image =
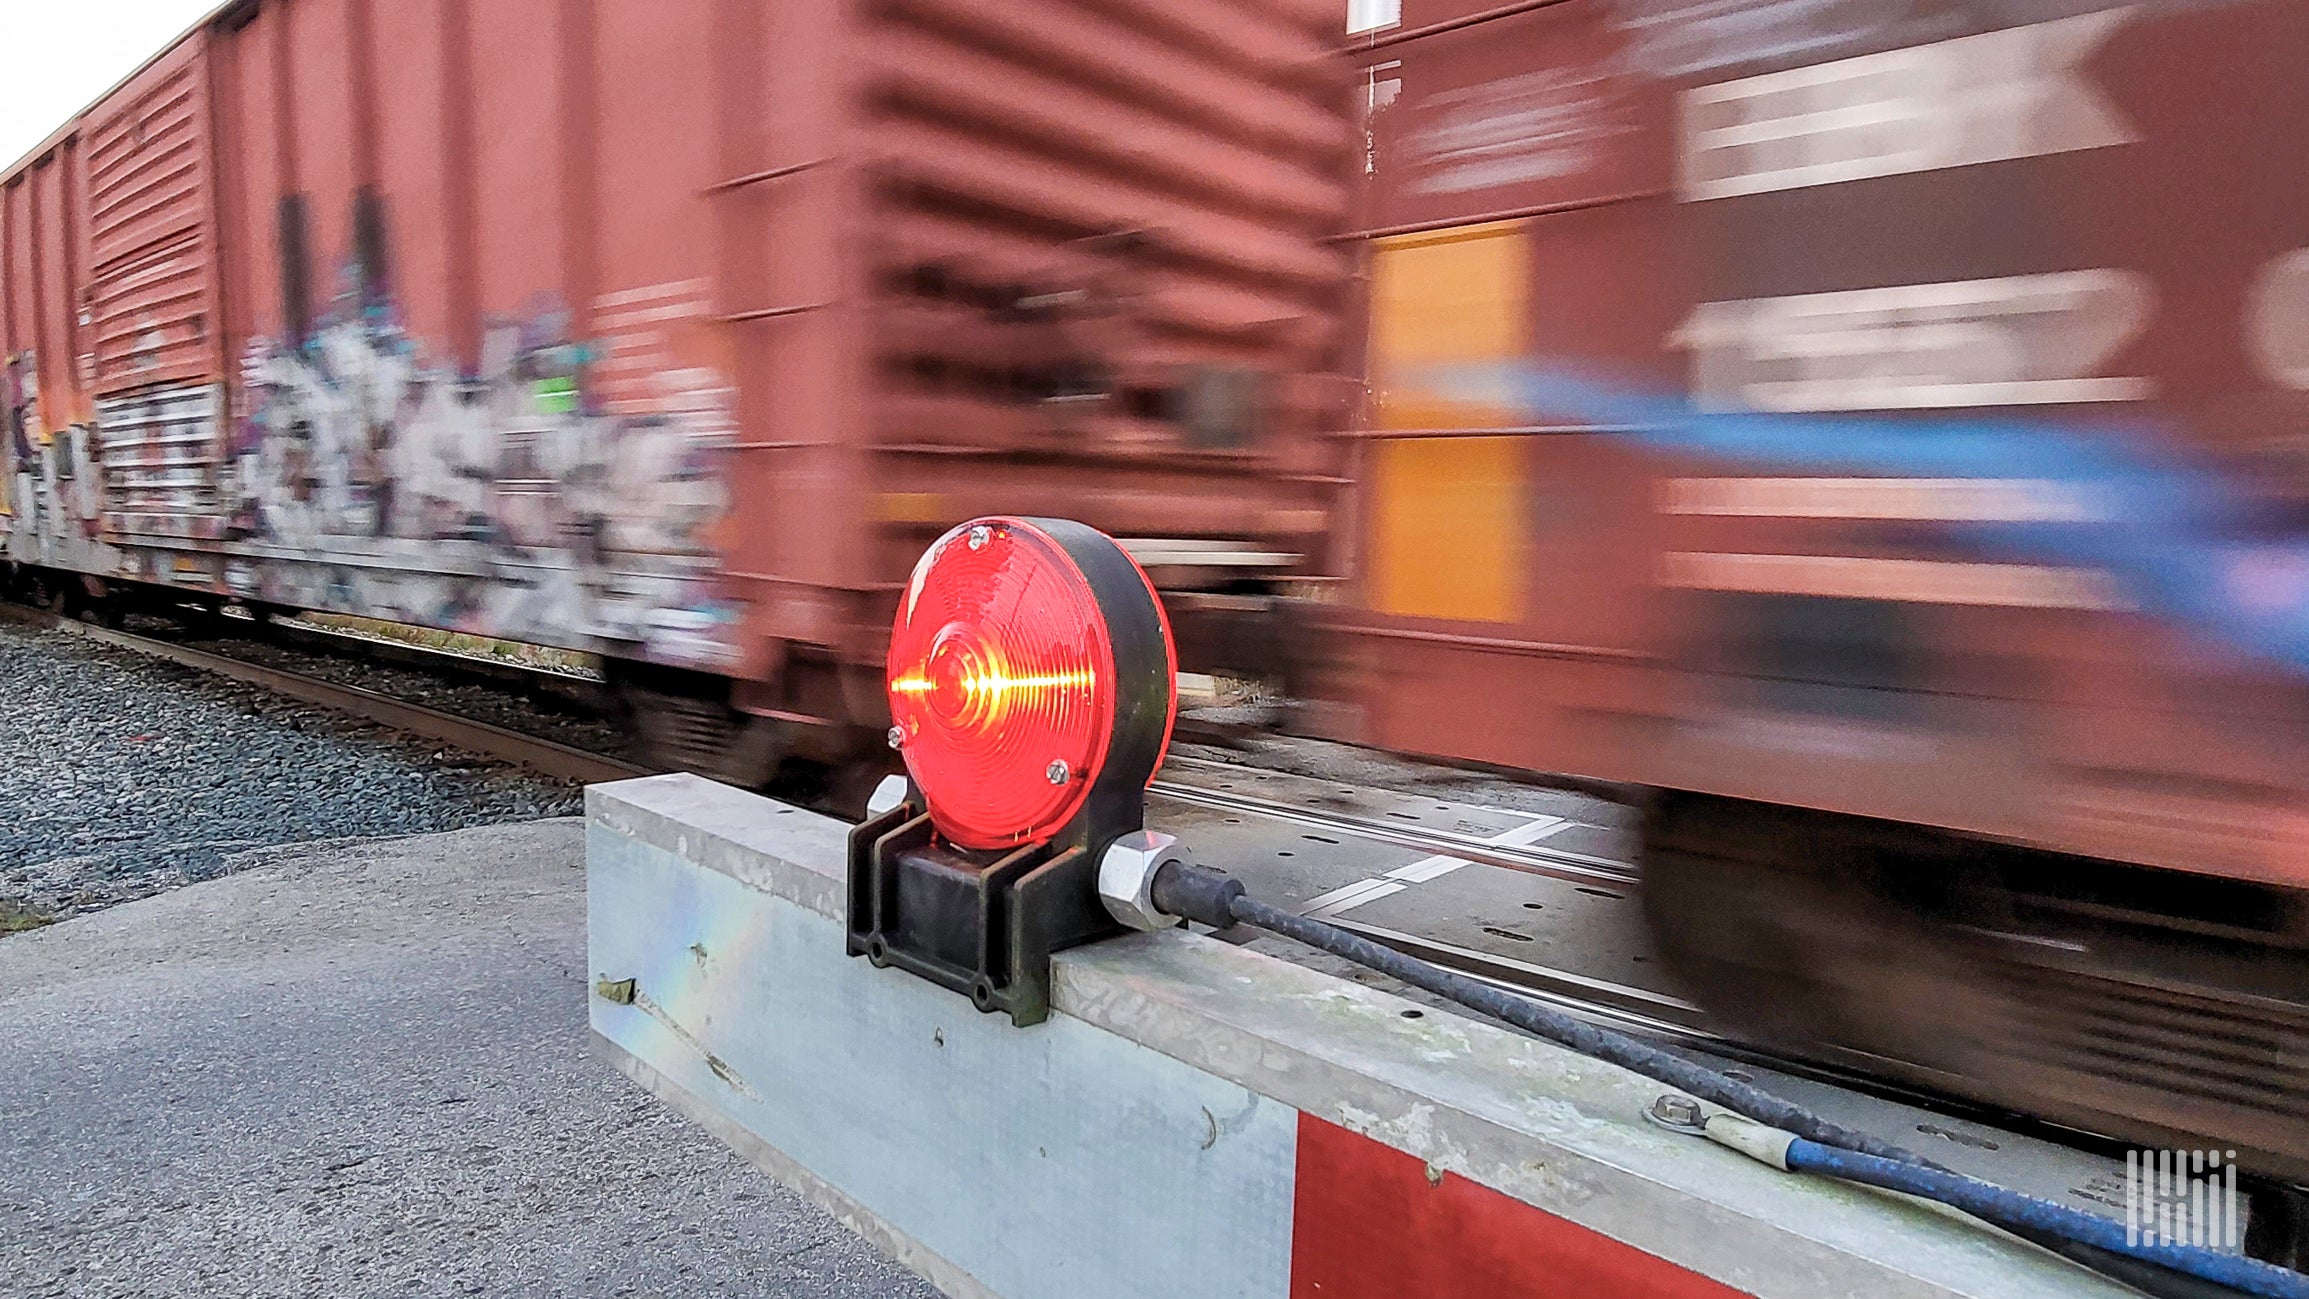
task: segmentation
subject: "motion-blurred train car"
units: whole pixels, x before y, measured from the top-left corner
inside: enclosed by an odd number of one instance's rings
[[[1329,730],[1386,746],[1658,789],[1645,832],[1646,901],[1669,957],[1716,1009],[1767,1034],[1905,1065],[1924,1080],[2136,1138],[2241,1143],[2267,1169],[2309,1171],[2309,245],[2309,7],[2281,0],[1561,0],[1361,0],[1352,6],[1369,134],[1358,220],[1368,253],[1372,403],[1359,443],[1362,613],[1343,619]]]
[[[20,581],[86,601],[154,588],[272,608],[329,610],[599,653],[642,702],[660,760],[752,780],[785,753],[838,758],[885,725],[879,662],[900,580],[930,537],[978,512],[1067,513],[1127,539],[1169,594],[1190,652],[1246,655],[1237,633],[1295,583],[1332,572],[1326,541],[1344,467],[1335,430],[1355,391],[1337,378],[1353,132],[1333,0],[1195,3],[1130,0],[243,0],[223,6],[0,178],[0,347],[6,358],[0,550]]]

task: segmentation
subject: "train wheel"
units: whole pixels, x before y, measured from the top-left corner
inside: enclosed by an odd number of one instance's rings
[[[776,721],[740,712],[712,691],[715,684],[727,693],[727,685],[716,678],[657,678],[626,664],[609,664],[621,720],[643,765],[663,771],[688,771],[744,789],[766,788],[786,756],[785,730]]]
[[[820,812],[848,820],[863,820],[867,801],[883,778],[897,770],[897,763],[874,757],[861,757],[832,762],[798,758],[790,760],[781,768],[771,791],[777,797]]]
[[[2239,1150],[2246,1168],[2293,1182],[2309,1172],[2309,964],[2292,898],[2209,898],[2236,884],[1971,840],[1910,826],[1692,795],[1664,794],[1647,819],[1642,865],[1646,912],[1662,959],[1712,1015],[1739,1034],[1792,1054],[1848,1065],[2155,1148]]]
[[[1893,865],[1864,824],[1788,809],[1668,792],[1654,802],[1647,815],[1641,864],[1646,915],[1663,960],[1712,1011],[1746,1034],[1792,1051],[1823,1046],[1929,1061],[1951,1037],[1969,1034],[2005,1013],[1993,992],[1973,986],[1934,941],[1930,925],[1884,896],[1881,879]]]

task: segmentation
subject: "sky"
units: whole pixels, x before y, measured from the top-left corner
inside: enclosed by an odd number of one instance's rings
[[[12,163],[213,8],[219,0],[0,0],[0,28],[5,30],[11,55],[5,74],[0,76],[0,168]]]

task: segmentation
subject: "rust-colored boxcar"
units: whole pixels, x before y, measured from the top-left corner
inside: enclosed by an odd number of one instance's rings
[[[1662,956],[1725,1022],[1785,1044],[2139,1141],[2238,1148],[2260,1170],[2309,1175],[2309,467],[2309,165],[2297,125],[2309,104],[2309,7],[2283,0],[1744,0],[1375,0],[1357,5],[1369,158],[1358,214],[1369,268],[1371,405],[1359,437],[1359,611],[1343,617],[1335,730],[1386,746],[1648,786],[1642,892]]]
[[[1110,0],[246,0],[225,6],[69,124],[0,182],[0,323],[11,382],[0,535],[14,564],[285,607],[333,610],[584,650],[662,669],[653,683],[676,695],[734,678],[736,714],[824,732],[875,723],[887,616],[906,566],[938,529],[979,512],[1068,513],[1130,540],[1184,615],[1244,610],[1332,569],[1325,542],[1342,478],[1338,352],[1346,262],[1334,241],[1349,200],[1353,132],[1333,3]]]
[[[2309,166],[2290,124],[2308,104],[2309,12],[2287,3],[1764,3],[1406,0],[1373,8],[1363,58],[1372,158],[1359,212],[1370,261],[1373,403],[1363,443],[1365,597],[1344,730],[1392,747],[1947,827],[2123,860],[2309,885],[2309,570],[2299,540],[2308,484]]]

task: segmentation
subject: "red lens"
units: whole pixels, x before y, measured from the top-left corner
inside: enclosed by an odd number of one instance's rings
[[[983,520],[959,527],[936,542],[916,567],[894,627],[888,666],[889,701],[904,759],[940,834],[960,848],[995,849],[1035,842],[1056,832],[1079,811],[1106,759],[1115,713],[1115,662],[1108,631],[1094,592],[1079,568],[1051,536],[1018,520]]]

